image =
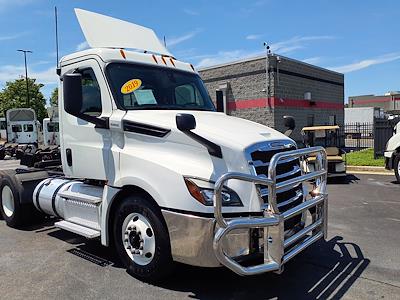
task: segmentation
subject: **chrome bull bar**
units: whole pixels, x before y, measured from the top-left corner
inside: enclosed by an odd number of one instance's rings
[[[321,147],[306,148],[274,154],[270,162],[268,172],[268,178],[255,176],[242,173],[230,172],[223,175],[216,181],[214,192],[214,214],[217,224],[213,244],[214,253],[220,263],[240,275],[254,275],[270,271],[281,272],[284,264],[303,250],[321,238],[327,238],[327,203],[328,197],[326,192],[327,170],[327,161],[325,149]],[[241,180],[268,187],[268,206],[264,213],[263,217],[238,218],[227,220],[222,215],[222,197],[221,193],[225,182],[232,179]],[[264,228],[264,263],[257,265],[244,267],[224,252],[222,240],[229,232],[239,229],[252,229],[255,228]],[[314,179],[314,188],[310,199],[307,199],[300,204],[284,212],[279,211],[276,198],[276,192],[286,187],[294,186]],[[316,155],[315,171],[308,173],[303,172],[301,176],[277,183],[276,167],[279,161],[288,158],[298,158],[304,161],[306,155]],[[284,221],[300,214],[305,214],[310,208],[315,208],[315,212],[312,216],[312,223],[286,239],[284,233]],[[259,194],[260,205],[265,203]]]

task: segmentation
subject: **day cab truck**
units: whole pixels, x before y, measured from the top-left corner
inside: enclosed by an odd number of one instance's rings
[[[17,155],[21,155],[26,151],[36,151],[38,145],[41,141],[41,124],[37,119],[35,111],[30,108],[16,108],[14,109],[10,109],[6,111],[6,116],[5,120],[6,124],[6,141],[4,145],[0,146],[0,160],[4,159],[6,155],[12,156]]]
[[[90,12],[77,9],[76,14],[91,49],[65,56],[59,63],[59,114],[62,173],[50,172],[44,169],[27,169],[10,173],[3,172],[0,187],[1,212],[8,225],[14,227],[22,226],[36,211],[56,218],[55,226],[91,239],[98,238],[103,246],[114,246],[120,259],[132,275],[146,281],[160,280],[170,272],[175,262],[204,267],[224,266],[241,275],[253,275],[271,271],[280,273],[285,263],[315,242],[327,237],[327,163],[325,151],[320,147],[297,149],[295,142],[283,134],[265,126],[218,112],[193,66],[173,57],[150,29]],[[316,157],[315,170],[307,173],[302,170],[301,163],[309,154]]]
[[[384,152],[385,162],[386,169],[395,171],[395,175],[398,183],[400,183],[400,121],[395,127],[393,136],[390,138],[386,145],[386,151]]]

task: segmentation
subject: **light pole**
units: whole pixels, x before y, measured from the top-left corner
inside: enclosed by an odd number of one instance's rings
[[[29,86],[28,79],[27,62],[27,58],[26,54],[28,53],[32,53],[33,52],[29,50],[25,50],[19,49],[18,52],[23,52],[24,54],[25,70],[26,83],[27,93],[27,106],[29,107],[30,100],[29,93]]]

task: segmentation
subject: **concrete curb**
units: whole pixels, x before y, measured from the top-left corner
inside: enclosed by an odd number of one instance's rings
[[[347,165],[346,168],[347,173],[356,174],[368,174],[383,175],[387,175],[394,176],[394,171],[392,170],[387,170],[383,167],[375,166],[351,166]]]

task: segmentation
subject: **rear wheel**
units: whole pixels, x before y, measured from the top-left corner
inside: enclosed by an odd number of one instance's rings
[[[133,276],[141,280],[151,282],[158,281],[166,277],[172,271],[173,265],[169,236],[168,231],[164,222],[160,209],[154,204],[152,200],[143,195],[138,196],[130,196],[117,208],[114,222],[113,233],[115,246],[118,254],[129,273]]]
[[[398,183],[400,183],[400,154],[397,154],[395,157],[394,161],[394,165],[395,175]]]
[[[20,200],[20,196],[22,192],[23,187],[15,180],[13,180],[14,176],[14,173],[8,173],[8,174],[1,172],[0,177],[0,213],[3,218],[6,222],[9,227],[18,228],[28,224],[38,218],[40,214],[34,207],[33,204],[21,204]]]

